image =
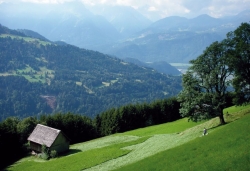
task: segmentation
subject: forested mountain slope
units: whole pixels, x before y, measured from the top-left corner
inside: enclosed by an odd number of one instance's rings
[[[0,26],[0,102],[1,120],[9,116],[15,116],[26,117],[32,115],[57,112],[72,112],[87,115],[91,117],[109,108],[137,102],[148,102],[176,95],[181,89],[181,77],[174,77],[159,73],[149,68],[145,68],[134,65],[98,52],[82,49],[71,45],[65,44],[60,45],[49,41],[29,37],[22,33]]]

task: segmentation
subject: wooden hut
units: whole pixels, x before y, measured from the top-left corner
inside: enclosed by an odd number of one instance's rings
[[[56,149],[57,153],[62,153],[68,150],[69,148],[69,139],[65,136],[61,130],[55,129],[44,125],[38,124],[37,125],[31,134],[28,138],[28,140],[30,143],[30,148],[35,151],[37,152],[41,152],[42,150],[42,145],[44,145],[50,149],[51,151]]]

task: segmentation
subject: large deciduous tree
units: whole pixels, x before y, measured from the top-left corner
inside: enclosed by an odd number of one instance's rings
[[[215,42],[208,47],[206,49],[197,59],[190,61],[192,65],[188,70],[183,76],[183,89],[178,96],[178,100],[182,103],[181,104],[180,112],[182,116],[187,117],[193,121],[197,121],[211,118],[219,116],[221,125],[226,123],[223,116],[223,109],[225,105],[226,101],[226,95],[228,86],[230,81],[228,78],[230,76],[230,72],[226,63],[227,46],[224,41],[222,42]]]
[[[227,59],[228,65],[230,69],[234,72],[233,86],[235,90],[236,96],[235,100],[234,102],[238,105],[240,105],[246,102],[250,102],[250,24],[248,23],[243,23],[233,32],[231,32],[227,34],[227,38],[228,46],[230,47],[229,51],[229,55]]]

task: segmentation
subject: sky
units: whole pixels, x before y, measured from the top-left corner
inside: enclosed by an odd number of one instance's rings
[[[193,18],[199,15],[203,14],[207,14],[213,17],[219,18],[220,17],[235,15],[242,11],[250,8],[250,0],[77,0],[84,3],[86,7],[93,7],[97,5],[121,5],[133,7],[135,9],[136,9],[142,14],[152,20],[156,20],[170,16],[180,16],[188,18]],[[0,2],[21,2],[44,3],[49,3],[53,4],[58,3],[62,3],[70,1],[77,1],[75,0],[0,0]]]

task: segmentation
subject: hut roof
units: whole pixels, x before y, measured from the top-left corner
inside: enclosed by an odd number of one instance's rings
[[[61,131],[62,130],[55,129],[44,125],[38,124],[37,125],[31,134],[28,138],[28,140],[42,145],[44,144],[45,145],[48,147],[52,147],[51,146]]]

